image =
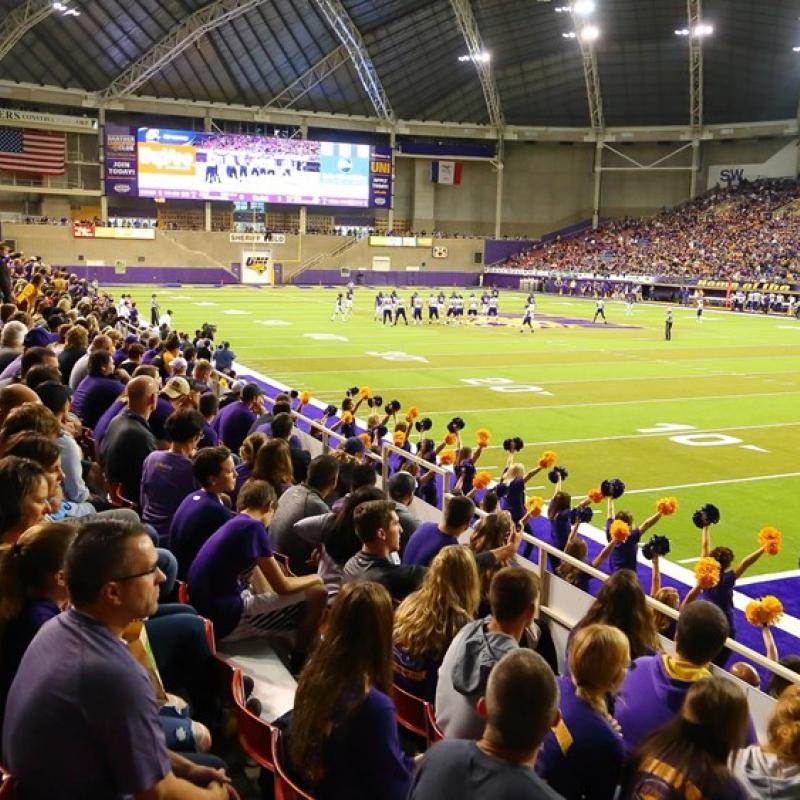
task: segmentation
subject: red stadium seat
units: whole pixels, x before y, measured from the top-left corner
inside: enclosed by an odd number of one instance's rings
[[[283,764],[282,753],[282,745],[283,741],[279,730],[274,729],[272,739],[272,756],[275,767],[275,800],[314,800],[314,797],[302,789],[287,775]]]
[[[127,508],[138,511],[138,504],[122,495],[122,485],[118,483],[111,483],[109,489],[109,500],[113,506]]]
[[[178,602],[184,604],[190,604],[188,589],[188,585],[183,581],[177,580],[177,594]]]
[[[397,720],[400,725],[411,733],[424,739],[428,738],[428,731],[426,715],[426,701],[407,692],[393,684],[393,697],[396,707]]]
[[[3,773],[2,780],[2,784],[0,784],[0,800],[12,800],[17,796],[14,787],[14,779],[9,775]]]
[[[209,619],[203,618],[205,626],[205,630],[206,636],[208,642],[209,648],[212,654],[216,654],[216,646],[213,623]]]
[[[272,754],[272,734],[274,729],[272,725],[256,716],[246,708],[242,672],[234,667],[232,690],[234,705],[234,712],[237,720],[239,741],[241,746],[250,758],[266,770],[274,773],[275,769]]]
[[[431,703],[426,702],[425,705],[427,729],[427,735],[428,745],[430,746],[445,738],[443,731],[439,727],[436,721],[434,708]]]

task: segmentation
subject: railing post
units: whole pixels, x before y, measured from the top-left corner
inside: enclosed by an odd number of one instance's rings
[[[389,457],[390,453],[386,443],[383,443],[381,457],[381,472],[383,487],[385,491],[388,485],[389,475]]]

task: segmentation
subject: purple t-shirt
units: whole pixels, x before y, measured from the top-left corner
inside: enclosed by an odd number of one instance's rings
[[[156,451],[147,456],[143,465],[140,499],[142,521],[155,527],[163,544],[168,539],[172,518],[184,497],[198,487],[192,471],[192,461],[188,457],[168,451]]]
[[[559,549],[564,550],[568,539],[571,527],[570,518],[570,509],[565,509],[556,514],[555,518],[551,519],[551,543]]]
[[[637,568],[637,562],[638,546],[642,535],[639,527],[631,528],[629,538],[623,543],[617,544],[613,550],[610,558],[611,562],[612,572],[627,569],[636,572]],[[606,520],[605,530],[608,542],[610,539],[610,528],[614,521],[613,517]]]
[[[267,531],[262,523],[242,513],[229,520],[206,541],[197,554],[188,572],[188,586],[192,603],[200,614],[212,620],[216,636],[221,639],[233,632],[239,622],[243,608],[242,590],[258,558],[273,556],[273,552]]]
[[[202,436],[197,446],[198,450],[204,447],[216,447],[219,443],[219,437],[217,433],[213,428],[211,424],[207,423],[203,426],[203,431]]]
[[[525,482],[523,478],[515,478],[507,484],[507,489],[505,494],[505,498],[507,509],[515,522],[519,521],[526,515],[525,504]]]
[[[459,544],[457,539],[440,531],[437,522],[427,522],[420,525],[413,533],[409,539],[402,557],[402,564],[413,564],[423,566],[428,566],[439,551],[445,547]]]
[[[99,376],[88,376],[82,380],[73,396],[72,403],[72,410],[81,420],[84,426],[93,429],[102,416],[123,392],[124,387],[117,379]]]
[[[474,478],[476,474],[476,468],[473,459],[466,459],[454,467],[454,472],[457,478],[463,477],[461,490],[463,494],[467,494],[472,490]]]
[[[18,796],[54,800],[89,798],[93,800],[120,800],[153,787],[171,771],[152,683],[146,671],[132,658],[125,643],[99,622],[73,609],[58,615],[43,626],[26,651],[9,694],[3,728],[3,761],[15,778]]]
[[[202,489],[188,495],[183,499],[173,517],[169,530],[169,546],[178,561],[178,578],[185,580],[192,562],[202,546],[218,529],[234,516],[234,512],[225,506],[216,496],[210,495]]]
[[[536,764],[537,773],[556,791],[565,798],[591,798],[595,800],[613,800],[616,788],[620,780],[624,757],[624,749],[621,735],[613,730],[610,724],[600,713],[576,696],[574,683],[570,677],[564,676],[559,679],[561,721],[546,736]]]
[[[256,418],[256,414],[243,401],[236,401],[222,408],[212,424],[224,444],[233,452],[238,452],[252,425]]]
[[[107,429],[110,423],[126,406],[125,402],[117,398],[102,415],[93,429],[93,433],[96,444],[98,445],[104,436]]]
[[[734,637],[735,633],[735,623],[733,597],[733,593],[736,581],[736,573],[732,570],[728,570],[721,575],[720,581],[717,586],[710,589],[703,590],[702,595],[703,599],[713,603],[719,607],[725,615],[730,627],[730,637]]]

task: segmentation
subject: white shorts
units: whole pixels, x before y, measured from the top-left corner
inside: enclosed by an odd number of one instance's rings
[[[299,591],[283,595],[273,594],[254,594],[249,590],[244,590],[242,596],[244,607],[238,624],[232,633],[225,637],[224,641],[233,641],[267,635],[273,632],[295,630],[305,609],[305,592]]]

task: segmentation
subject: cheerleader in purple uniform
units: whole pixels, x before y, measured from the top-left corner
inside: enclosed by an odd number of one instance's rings
[[[457,433],[458,439],[457,446],[458,444],[457,456],[454,470],[457,480],[456,484],[453,490],[455,494],[461,494],[470,496],[473,491],[473,482],[477,471],[475,465],[479,459],[484,449],[483,445],[476,447],[474,451],[471,447],[464,447],[461,443],[460,435]]]
[[[577,509],[573,509],[572,516],[574,520],[564,550],[565,554],[582,561],[586,561],[588,550],[586,541],[577,535],[582,520],[579,514],[574,513]],[[562,561],[555,571],[560,578],[585,592],[589,593],[589,584],[592,578],[588,573],[582,571],[577,567]],[[609,542],[591,563],[592,567],[599,569],[614,548],[615,542]]]
[[[615,514],[614,497],[608,497],[607,514],[605,529],[607,541],[611,541],[610,529],[614,521],[619,520],[624,522],[630,527],[630,534],[625,542],[617,542],[611,556],[611,571],[614,572],[624,568],[637,572],[637,556],[641,537],[661,519],[662,514],[658,512],[646,519],[640,527],[634,527],[634,517],[629,511],[620,511]]]
[[[498,495],[504,499],[505,505],[515,523],[521,522],[527,513],[525,506],[525,487],[528,481],[541,471],[542,467],[538,466],[526,472],[523,464],[514,461],[516,449],[512,441],[509,446],[508,457],[498,485]]]

